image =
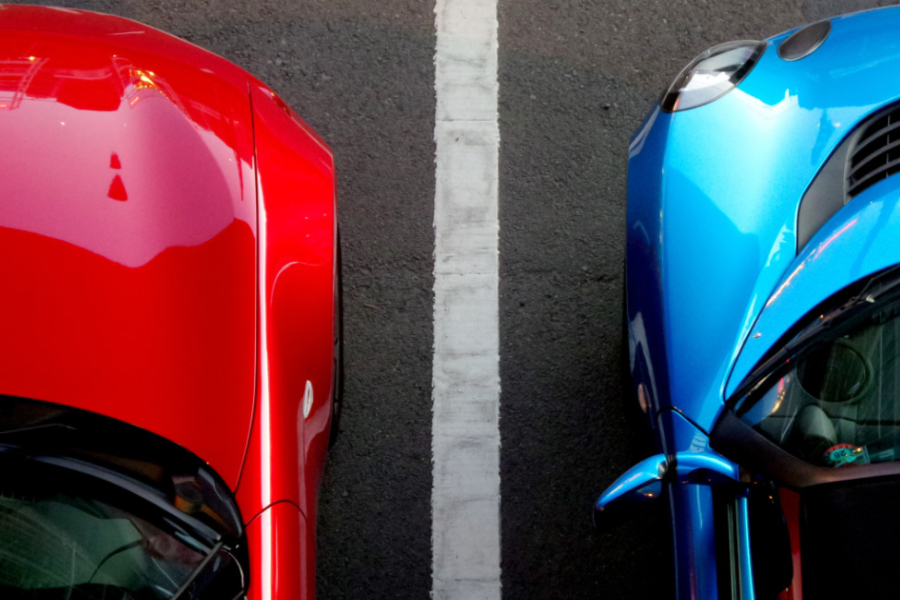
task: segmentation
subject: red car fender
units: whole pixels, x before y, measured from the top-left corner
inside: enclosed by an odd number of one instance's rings
[[[255,81],[251,86],[258,172],[257,177],[259,224],[259,348],[256,407],[245,464],[237,491],[237,500],[246,519],[279,500],[296,503],[311,524],[315,524],[315,504],[327,449],[332,405],[336,226],[333,158],[330,149],[294,112],[269,89]]]
[[[315,564],[314,555],[302,541],[314,535],[309,528],[303,515],[293,503],[279,502],[269,507],[250,522],[246,529],[250,567],[250,584],[247,594],[247,600],[312,600],[315,596]]]

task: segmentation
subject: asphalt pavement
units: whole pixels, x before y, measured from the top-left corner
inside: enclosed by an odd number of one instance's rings
[[[504,598],[662,598],[672,596],[666,514],[654,510],[609,532],[592,530],[590,503],[623,471],[651,450],[626,417],[621,378],[621,310],[628,139],[667,84],[694,55],[719,42],[763,38],[816,19],[891,3],[860,0],[631,0],[500,0],[499,6],[501,451],[502,584]],[[336,156],[344,262],[346,361],[346,403],[340,439],[329,458],[320,503],[318,530],[318,594],[320,598],[428,598],[431,587],[431,366],[433,346],[434,78],[434,2],[429,0],[204,0],[56,0],[42,3],[118,14],[166,30],[230,59],[269,84],[331,144]]]

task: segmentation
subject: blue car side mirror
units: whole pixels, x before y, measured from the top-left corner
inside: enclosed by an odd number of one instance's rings
[[[606,510],[616,502],[649,500],[659,495],[650,491],[649,488],[660,487],[668,469],[668,460],[664,454],[657,454],[641,461],[623,474],[601,494],[594,507],[595,515]]]
[[[596,526],[609,520],[607,516],[612,509],[652,501],[661,495],[664,481],[700,484],[712,484],[723,481],[736,481],[739,477],[738,467],[732,462],[717,455],[706,452],[680,452],[673,456],[658,454],[643,460],[627,471],[602,493],[594,506],[594,521]]]

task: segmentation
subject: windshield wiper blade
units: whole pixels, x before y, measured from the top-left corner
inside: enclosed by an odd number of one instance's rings
[[[71,431],[78,431],[77,427],[68,424],[57,422],[53,422],[49,423],[46,423],[5,430],[0,430],[0,436],[15,434],[38,430],[56,428],[60,428]]]
[[[211,550],[190,575],[181,587],[169,600],[181,600],[185,595],[187,591],[194,582],[203,572],[215,556],[217,555],[224,545],[222,540],[215,544]]]

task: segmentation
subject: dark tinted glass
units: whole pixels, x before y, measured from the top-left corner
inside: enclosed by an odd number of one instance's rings
[[[893,303],[863,320],[856,320],[852,327],[843,328],[839,338],[823,333],[822,339],[792,360],[793,367],[774,382],[753,405],[740,413],[742,419],[793,454],[814,464],[836,468],[898,460],[900,456],[900,370],[896,359],[900,356],[900,320],[895,316],[898,303]]]
[[[180,589],[187,585],[190,593],[183,598],[232,599],[243,590],[243,575],[238,562],[226,552],[219,551],[209,560],[204,560],[214,549],[190,533],[162,511],[155,511],[153,505],[113,485],[58,466],[6,451],[0,454],[0,578],[0,598],[15,600],[156,600],[173,598]]]

